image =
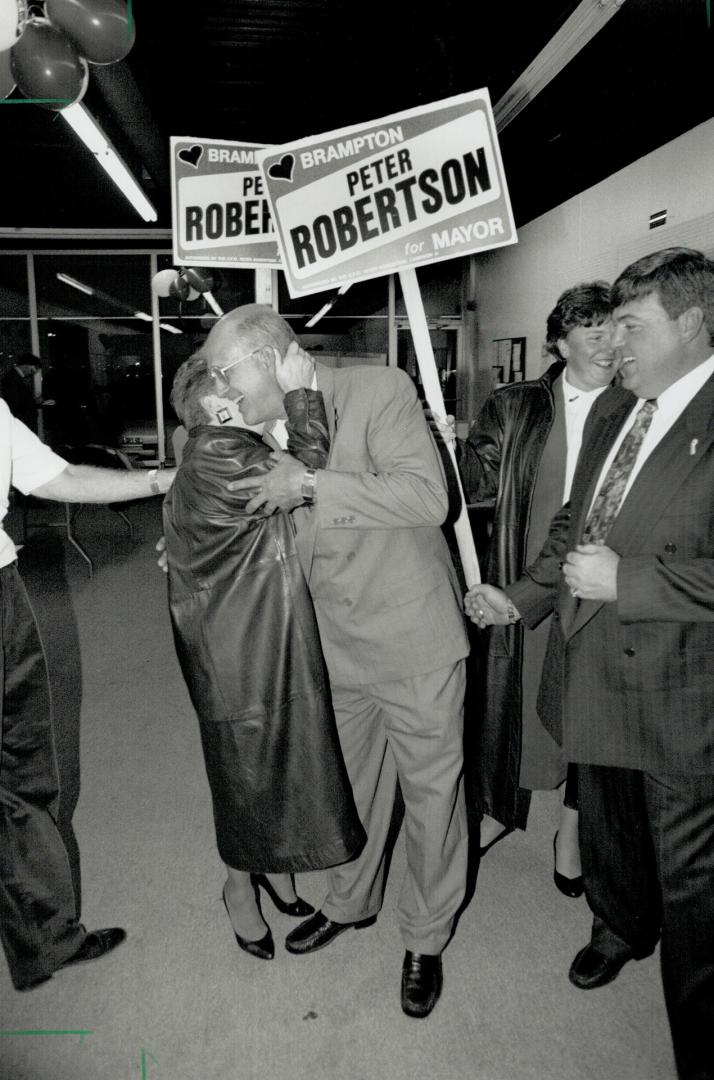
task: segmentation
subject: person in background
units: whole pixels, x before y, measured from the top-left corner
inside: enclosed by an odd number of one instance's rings
[[[164,531],[168,561],[170,612],[179,661],[198,719],[212,799],[218,849],[228,873],[222,896],[239,947],[260,959],[273,959],[274,939],[262,916],[256,890],[263,886],[282,913],[305,917],[315,910],[295,894],[291,873],[327,868],[354,857],[365,842],[340,750],[313,606],[297,556],[292,523],[286,513],[247,512],[248,495],[229,490],[228,481],[249,475],[256,487],[272,464],[271,451],[255,430],[248,429],[236,403],[216,394],[216,382],[199,354],[180,366],[173,384],[171,402],[188,436],[177,478],[164,504]],[[297,354],[277,363],[276,377],[285,395],[289,448],[306,467],[324,467],[330,447],[322,394],[302,386],[311,361]]]
[[[464,659],[469,649],[453,565],[440,527],[449,508],[444,473],[413,385],[406,374],[394,368],[356,367],[333,370],[317,364],[307,385],[322,390],[332,444],[326,468],[312,470],[286,452],[262,478],[246,509],[294,510],[297,549],[312,595],[329,675],[340,741],[367,842],[359,858],[327,872],[328,893],[321,910],[287,936],[286,948],[302,955],[326,946],[348,929],[374,919],[383,901],[387,859],[385,850],[399,781],[405,804],[407,868],[398,906],[405,949],[400,1002],[406,1015],[421,1018],[429,1016],[443,988],[441,953],[450,938],[466,889],[467,835],[463,783],[463,731]],[[289,325],[267,306],[246,304],[218,320],[201,349],[225,396],[237,402],[247,423],[277,421],[277,435],[284,415],[283,393],[276,379],[276,361],[297,345]],[[249,478],[233,482],[239,491],[256,487]]]
[[[555,361],[539,379],[502,386],[489,396],[460,449],[459,465],[467,500],[493,505],[493,526],[483,574],[484,580],[503,586],[518,578],[542,547],[553,515],[567,499],[590,408],[612,380],[617,367],[611,340],[611,311],[608,284],[598,281],[566,288],[547,318],[547,349]],[[554,882],[564,895],[578,898],[583,890],[578,842],[577,774],[537,716],[536,701],[549,630],[549,619],[532,630],[518,624],[495,627],[489,632],[485,655],[481,720],[476,733],[476,782],[484,817],[481,828],[481,853],[516,827],[526,828],[531,791],[558,787],[567,776],[558,829],[554,838]]]
[[[18,355],[2,379],[0,394],[7,404],[14,417],[19,420],[36,434],[38,427],[38,413],[40,402],[36,393],[35,378],[40,370],[40,360],[31,353]]]
[[[554,519],[546,545],[522,578],[502,591],[489,585],[475,587],[466,598],[469,615],[481,625],[523,619],[531,627],[556,606],[540,692],[539,713],[569,759],[578,762],[581,846],[586,897],[594,915],[591,940],[574,958],[568,977],[575,986],[586,990],[610,983],[628,961],[650,955],[661,936],[662,978],[680,1080],[714,1080],[714,557],[714,261],[688,248],[670,248],[648,255],[624,269],[612,287],[614,346],[622,349],[621,388],[610,388],[596,404],[572,487],[570,503]]]
[[[0,638],[0,935],[15,989],[29,990],[48,980],[53,973],[69,965],[101,958],[125,939],[125,930],[115,927],[87,932],[79,920],[68,855],[56,822],[59,794],[50,695],[44,654],[33,613],[16,567],[16,548],[1,524],[8,510],[10,485],[35,497],[66,502],[114,502],[166,493],[173,479],[173,471],[125,472],[69,464],[44,445],[0,400],[0,603],[2,607]]]

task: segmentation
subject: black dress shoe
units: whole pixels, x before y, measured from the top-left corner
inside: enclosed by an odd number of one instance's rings
[[[260,940],[247,940],[240,936],[232,927],[236,942],[242,950],[255,957],[266,960],[273,960],[275,953],[275,947],[270,927],[267,932]],[[223,902],[230,921],[230,913],[225,896],[225,887],[222,896]]]
[[[317,912],[297,927],[287,935],[285,943],[287,951],[296,954],[306,954],[327,946],[332,940],[351,927],[358,929],[373,925],[377,920],[374,916],[357,922],[349,923],[339,923],[331,921],[321,912]]]
[[[282,913],[290,916],[303,918],[314,913],[315,910],[313,906],[298,896],[294,902],[286,902],[278,895],[270,881],[265,875],[259,874],[250,875],[254,884],[264,889],[271,899],[276,908]]]
[[[407,951],[403,962],[401,990],[401,1006],[405,1014],[417,1018],[424,1018],[431,1013],[441,993],[442,985],[442,967],[440,955],[421,954]]]
[[[126,932],[121,928],[106,928],[88,932],[80,948],[58,966],[57,970],[76,964],[95,960],[101,958],[122,943],[126,938]]]
[[[62,962],[55,970],[59,970],[77,964],[99,959],[114,949],[126,939],[126,932],[121,928],[104,928],[87,933],[83,942],[79,949]],[[15,988],[21,992],[30,991],[47,982],[51,979],[52,975],[43,975]]]
[[[556,855],[556,846],[558,833],[556,832],[553,839],[553,849],[554,861],[553,880],[558,890],[564,895],[570,898],[579,898],[584,893],[584,881],[582,875],[574,878],[570,878],[558,872],[555,865]]]
[[[569,973],[569,979],[573,985],[581,989],[591,989],[606,985],[615,979],[624,965],[635,956],[631,954],[618,958],[610,958],[599,952],[590,943],[578,952],[572,963]]]

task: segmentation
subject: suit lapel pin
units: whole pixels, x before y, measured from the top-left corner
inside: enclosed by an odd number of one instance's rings
[[[694,456],[696,453],[699,440],[698,438],[693,438],[690,443],[689,452],[690,456]]]

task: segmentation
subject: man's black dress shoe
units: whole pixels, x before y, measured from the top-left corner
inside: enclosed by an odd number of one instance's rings
[[[327,946],[332,940],[351,927],[358,929],[373,925],[376,921],[375,916],[357,922],[347,923],[337,923],[329,919],[321,912],[317,912],[287,935],[285,943],[287,951],[296,954],[306,954]]]
[[[401,995],[401,1006],[405,1014],[417,1018],[424,1018],[430,1014],[440,995],[442,987],[442,969],[441,956],[415,953],[406,950],[402,972]]]
[[[251,875],[254,885],[264,889],[271,899],[276,908],[282,913],[294,917],[305,917],[311,915],[315,910],[313,906],[298,896],[294,902],[286,902],[278,895],[270,881],[265,875],[259,874]]]
[[[82,944],[78,950],[59,965],[58,970],[76,964],[95,960],[102,957],[122,943],[126,938],[126,932],[121,928],[116,927],[112,928],[105,928],[88,932]]]
[[[615,979],[624,965],[630,960],[634,958],[632,954],[617,958],[610,958],[597,951],[592,944],[588,944],[578,952],[572,963],[569,973],[569,979],[573,985],[581,989],[591,989],[606,985]]]
[[[553,880],[558,890],[564,895],[570,898],[579,898],[584,893],[584,880],[582,875],[574,878],[570,878],[562,874],[557,871],[555,862],[556,858],[556,846],[558,833],[556,832],[553,839],[553,851],[554,859]]]
[[[126,938],[126,932],[121,928],[105,928],[88,932],[81,946],[77,951],[62,962],[55,970],[57,971],[75,964],[87,962],[101,958],[122,943]],[[24,985],[16,988],[21,991],[30,991],[50,980],[52,975],[39,976],[39,977]]]

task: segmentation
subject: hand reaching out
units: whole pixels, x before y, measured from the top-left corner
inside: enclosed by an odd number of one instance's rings
[[[311,387],[314,375],[314,361],[301,347],[297,341],[292,341],[282,359],[276,352],[275,357],[275,373],[277,381],[284,394],[296,389]]]

